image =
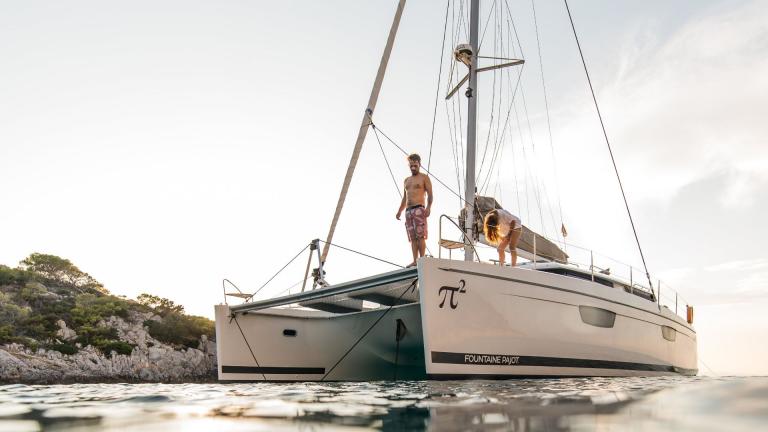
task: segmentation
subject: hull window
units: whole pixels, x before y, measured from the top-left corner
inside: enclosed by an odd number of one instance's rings
[[[592,281],[593,279],[593,275],[569,270],[560,268],[555,268],[551,269],[542,269],[541,271],[572,277],[580,279]],[[594,282],[599,284],[613,288],[614,284],[613,282],[596,276],[594,276]]]
[[[284,329],[283,331],[283,335],[287,337],[294,337],[297,335],[297,331],[293,329]]]
[[[610,328],[614,327],[616,314],[611,311],[599,308],[588,306],[579,306],[579,310],[581,318],[584,323],[598,327],[606,328]]]
[[[674,328],[667,326],[661,326],[662,334],[662,335],[666,340],[671,341],[675,341],[676,339],[676,331]]]

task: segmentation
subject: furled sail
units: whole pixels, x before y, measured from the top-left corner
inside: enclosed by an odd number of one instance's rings
[[[562,263],[567,263],[568,259],[568,255],[554,243],[523,225],[523,231],[517,246],[517,248],[524,251],[541,258]],[[483,234],[483,221],[486,214],[492,210],[503,208],[493,197],[476,196],[473,234],[474,240],[487,245],[491,245],[485,238]],[[464,230],[465,224],[466,209],[462,209],[459,217],[461,230]]]

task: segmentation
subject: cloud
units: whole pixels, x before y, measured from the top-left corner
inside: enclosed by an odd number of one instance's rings
[[[719,198],[723,205],[737,206],[750,197],[751,185],[768,181],[768,124],[764,117],[768,109],[768,22],[768,8],[764,2],[756,1],[732,10],[712,9],[691,20],[661,43],[649,34],[638,34],[623,50],[624,56],[616,61],[621,65],[610,83],[597,88],[597,95],[625,182],[636,199],[670,199],[685,185],[720,171],[731,171],[727,193]],[[578,149],[592,148],[597,152],[601,137],[597,132],[594,112],[586,101],[560,113],[567,125],[557,142],[568,142],[566,159],[578,156]]]
[[[669,269],[660,274],[661,278],[672,287],[685,287],[687,292],[686,298],[696,304],[726,304],[749,303],[768,300],[768,259],[761,259],[735,260],[709,266],[692,266]]]
[[[761,270],[763,269],[768,270],[768,259],[758,258],[759,259],[740,260],[728,262],[707,267],[705,270],[710,272],[729,271],[748,271]]]

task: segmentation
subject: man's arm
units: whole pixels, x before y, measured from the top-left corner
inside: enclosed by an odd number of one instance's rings
[[[404,189],[400,205],[396,215],[396,220],[400,220],[401,215],[406,206],[406,190]]]
[[[427,218],[429,216],[431,212],[431,208],[433,201],[433,193],[432,184],[430,179],[428,175],[425,178],[425,191],[428,195],[426,211]]]

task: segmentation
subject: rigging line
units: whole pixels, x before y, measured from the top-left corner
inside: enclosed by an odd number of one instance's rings
[[[425,168],[424,171],[436,180],[447,189],[458,197],[459,197],[463,204],[467,204],[463,197],[462,197],[455,191],[448,186],[441,180],[431,172]],[[372,128],[378,128],[380,133],[391,143],[403,153],[403,154],[408,155],[406,151],[396,143],[383,131],[375,125],[371,124]]]
[[[512,92],[510,103],[502,132],[502,140],[507,128],[509,123],[510,117],[516,98],[517,92],[519,88],[521,82],[521,78],[524,66],[523,64],[519,70],[519,71],[516,83],[514,88]],[[508,85],[511,89],[511,84],[509,75],[507,77]],[[519,123],[519,118],[518,121],[518,130],[521,131]],[[521,136],[521,144],[522,142],[522,132],[520,132]],[[515,109],[516,114],[517,116],[516,107]]]
[[[605,140],[622,195],[629,219],[638,248],[647,278],[651,287],[653,286],[644,255],[642,250],[637,232],[631,213],[626,195],[619,174],[617,166],[601,114],[599,108],[591,81],[586,63],[575,28],[574,22],[569,8],[567,0],[564,0],[565,5],[573,32],[574,36],[580,55],[591,93],[601,126]]]
[[[449,101],[445,100],[446,117],[449,130],[449,136],[451,143],[451,147],[458,189],[461,194],[461,182],[459,176],[457,149],[458,145],[457,144],[458,138],[456,135],[456,124],[454,120],[455,117],[455,102],[452,98],[450,102],[451,106],[449,110]],[[454,59],[452,62],[451,75],[456,62]],[[452,118],[451,111],[453,111],[454,115]],[[461,202],[459,202],[459,206],[461,207]],[[449,89],[445,90],[449,92]]]
[[[477,53],[478,55],[481,49],[483,44],[483,43],[488,27],[491,18],[494,14],[495,10],[496,0],[494,0],[483,30],[479,45],[478,44]]]
[[[231,314],[231,318],[236,324],[241,335],[242,335],[243,339],[247,346],[251,355],[255,362],[258,368],[261,369],[261,367],[250,345],[247,340],[241,327],[237,319],[237,318],[236,314]],[[261,374],[264,381],[267,381],[265,375],[262,370]]]
[[[399,187],[392,170],[387,158],[379,137],[375,127],[373,128],[377,141],[381,150],[382,155],[384,159],[390,174],[395,188],[400,198],[402,199],[402,194]]]
[[[536,171],[531,171],[530,167],[528,167],[528,171],[532,179],[534,190],[534,195],[539,211],[543,232],[547,231],[544,221],[542,202],[542,196],[539,185],[540,181],[538,175],[538,166]],[[536,158],[536,150],[534,137],[530,120],[530,116],[527,107],[524,90],[521,90],[521,94],[524,112],[529,133],[533,153],[532,157],[535,164],[538,162]],[[556,232],[556,224],[553,223],[553,228]],[[527,156],[524,156],[527,161]]]
[[[457,184],[460,188],[460,181],[458,171],[458,161],[456,151],[457,146],[455,140],[455,130],[451,120],[450,111],[448,108],[448,102],[446,101],[445,105],[447,118],[449,129],[449,136],[451,144],[451,148],[452,152]],[[461,202],[459,202],[459,207],[461,207]]]
[[[496,88],[496,74],[497,70],[493,70],[493,79],[491,97],[492,95],[491,104],[491,110],[489,126],[488,131],[484,145],[483,153],[480,166],[475,176],[477,182],[482,172],[488,149],[490,140],[490,136],[492,131],[492,127],[494,120],[494,110],[496,95],[495,86]]]
[[[469,40],[469,30],[467,26],[469,24],[467,23],[468,19],[465,19],[465,14],[469,13],[469,9],[464,7],[464,1],[462,0],[461,3],[459,19],[459,28],[464,30],[464,32],[465,40]],[[463,11],[466,9],[466,12]]]
[[[716,372],[706,364],[700,356],[699,356],[698,360],[715,376],[718,377],[722,376]]]
[[[532,6],[536,37],[540,71],[545,107],[549,141],[552,158],[553,172],[555,177],[556,195],[561,226],[564,226],[562,209],[557,170],[555,159],[555,155],[553,143],[550,115],[550,111],[548,105],[548,98],[545,80],[544,76],[542,54],[535,4],[535,0],[531,0],[531,6]]]
[[[494,133],[493,151],[486,176],[484,181],[480,182],[483,186],[481,189],[485,191],[490,183],[490,179],[493,174],[493,169],[497,161],[497,158],[499,154],[499,147],[504,145],[503,134],[500,134],[501,121],[497,121]],[[503,29],[502,29],[498,19],[497,18],[496,23],[497,34],[499,37],[494,39],[494,53],[499,52],[496,50],[497,40],[501,46],[500,53],[502,57],[506,54],[502,37]],[[499,95],[500,93],[497,112],[499,117],[501,117],[502,107],[502,99],[501,94],[504,87],[504,76],[505,72],[509,77],[509,71],[500,71],[501,76],[499,79]],[[490,135],[490,130],[493,126],[492,124],[489,129],[489,137]],[[497,108],[492,106],[492,111]],[[479,174],[478,181],[481,177]],[[496,78],[494,74],[494,82]],[[481,164],[481,172],[482,170],[482,162]]]
[[[375,260],[401,268],[405,268],[404,266],[370,255],[366,254],[362,252],[341,246],[337,244],[331,243],[325,242],[327,241],[320,240],[321,243],[327,244],[331,246],[339,248],[343,250],[358,254]]]
[[[493,69],[493,76],[491,94],[491,109],[489,125],[480,165],[476,173],[473,173],[475,176],[476,185],[482,176],[483,169],[489,147],[490,139],[493,129],[494,119],[498,117],[495,115],[497,75],[498,69]],[[496,47],[497,45],[496,19],[494,22],[494,39],[493,43],[494,47],[493,51],[494,57],[494,65],[499,64],[499,61],[495,59],[498,55]],[[488,21],[486,24],[486,31],[491,16],[497,17],[496,13],[490,13]],[[492,5],[493,11],[491,12],[495,12],[496,0]],[[494,149],[497,144],[495,136],[494,145]],[[501,97],[499,97],[499,107],[501,103]],[[501,86],[499,86],[499,95],[501,92]],[[485,35],[485,31],[483,32],[483,39]],[[500,84],[502,82],[500,78],[499,80]]]
[[[296,287],[300,284],[304,282],[304,281],[303,277],[302,279],[285,289],[276,295],[275,297],[279,297],[283,294],[287,292],[291,293],[290,292],[290,290]]]
[[[454,160],[454,167],[455,175],[457,183],[457,189],[460,196],[462,193],[460,173],[460,169],[459,166],[461,162],[460,157],[457,131],[456,133],[457,123],[455,113],[455,101],[452,101],[451,111],[448,111],[450,116],[450,112],[453,111],[455,116],[450,117],[453,123],[452,132],[453,139],[452,144],[452,149]],[[462,203],[460,199],[457,206],[462,208]]]
[[[523,158],[525,163],[526,171],[529,177],[532,184],[533,192],[534,199],[539,211],[539,215],[541,226],[542,231],[546,233],[546,228],[544,223],[544,219],[543,212],[541,204],[541,199],[538,185],[538,181],[531,170],[529,161],[527,153],[523,144],[522,148]]]
[[[505,0],[507,15],[514,33],[516,41],[517,41],[519,49],[520,49],[520,56],[521,58],[525,58],[516,27],[514,21],[512,17],[511,10],[509,6],[509,4],[507,0]],[[514,44],[513,46],[513,53],[514,51]]]
[[[457,180],[457,187],[460,195],[462,191],[461,178],[461,162],[463,154],[461,149],[463,148],[461,144],[463,137],[463,131],[461,127],[461,117],[456,115],[456,109],[457,101],[452,98],[451,103],[451,108],[453,115],[453,120],[456,150],[456,162],[455,164]]]
[[[365,337],[392,309],[396,305],[402,300],[402,297],[416,285],[418,278],[415,278],[400,295],[397,300],[384,311],[373,323],[341,357],[323,376],[320,380],[320,382],[324,382],[326,378],[349,354]]]
[[[456,97],[456,104],[459,108],[459,119],[458,123],[456,123],[459,127],[459,155],[460,157],[459,162],[467,160],[467,155],[464,149],[464,138],[466,135],[464,132],[464,120],[461,115],[461,104]],[[464,164],[459,163],[459,178],[466,180],[466,174]],[[459,182],[459,193],[461,193],[461,182]]]
[[[510,130],[510,140],[512,147],[511,151],[512,163],[512,170],[515,183],[515,192],[517,200],[517,206],[519,211],[522,204],[520,197],[520,188],[517,173],[517,162],[515,156],[515,151],[514,144],[512,138],[512,133]]]
[[[516,118],[518,134],[520,139],[520,143],[521,153],[523,153],[523,167],[526,167],[527,159],[525,158],[525,154],[524,150],[525,146],[524,138],[522,132],[522,126],[520,122],[519,113],[516,104],[514,106],[515,118]],[[528,176],[524,176],[523,180],[524,190],[524,194],[526,209],[526,215],[528,220],[532,221],[530,214],[530,200],[528,186],[529,181]]]
[[[499,17],[502,7],[500,1],[498,4],[499,9],[499,13],[496,14],[497,39],[494,40],[494,47],[496,47],[497,41],[500,48],[498,51],[501,55],[501,57],[506,57],[507,51],[503,40],[504,30],[502,26],[502,21]],[[500,133],[501,122],[497,120],[494,141],[494,149],[497,149],[499,145],[504,145],[503,137]],[[508,70],[499,70],[500,75],[499,92],[501,94],[504,88],[504,77],[506,73],[507,78],[511,72]],[[497,111],[497,115],[501,118],[503,97],[500,96]],[[490,173],[496,161],[492,158],[491,163],[491,167],[489,171]],[[510,92],[508,88],[506,92]]]
[[[503,195],[504,191],[501,184],[501,179],[500,175],[504,161],[504,151],[507,144],[512,145],[511,131],[507,128],[509,120],[509,111],[503,128],[498,136],[501,143],[501,149],[497,157],[492,160],[492,168],[494,163],[498,163],[496,171],[496,195],[503,199]],[[499,41],[501,48],[502,57],[512,57],[508,54],[514,50],[514,44],[511,39],[512,34],[510,24],[502,17],[500,17],[498,25],[500,30]],[[506,74],[507,92],[511,94],[509,99],[513,102],[516,94],[517,86],[517,82],[513,90],[510,79],[512,73],[508,70]],[[499,16],[501,16],[504,9],[504,5],[499,2]],[[512,170],[516,180],[516,170],[513,165]],[[501,102],[500,100],[499,110],[501,113]],[[490,174],[487,180],[490,185]],[[505,138],[509,135],[509,141]],[[519,192],[515,191],[518,195],[519,202]],[[506,27],[502,25],[507,22]]]
[[[258,289],[251,295],[251,298],[255,296],[257,294],[268,284],[280,273],[297,258],[311,245],[311,244],[312,243],[308,244],[298,253],[286,264],[266,282]]]
[[[544,223],[544,219],[542,203],[542,196],[540,184],[543,184],[538,175],[538,166],[535,173],[528,168],[529,173],[531,176],[534,187],[534,195],[539,211],[542,224],[542,230],[547,231]],[[530,116],[527,107],[524,90],[521,89],[521,93],[524,112],[529,133],[532,150],[534,163],[538,163],[536,156],[536,150],[534,137],[530,120]],[[550,215],[552,219],[553,229],[555,232],[555,237],[558,237],[558,232],[554,218],[554,214],[550,211]],[[548,201],[544,204],[551,207],[548,196],[545,191],[544,198]]]
[[[440,53],[440,63],[438,75],[437,85],[433,115],[432,126],[427,166],[429,168],[431,161],[436,121],[437,109],[438,105],[442,72],[444,53],[446,34],[448,19],[448,14],[450,6],[450,0],[448,0],[446,4],[445,20]]]

